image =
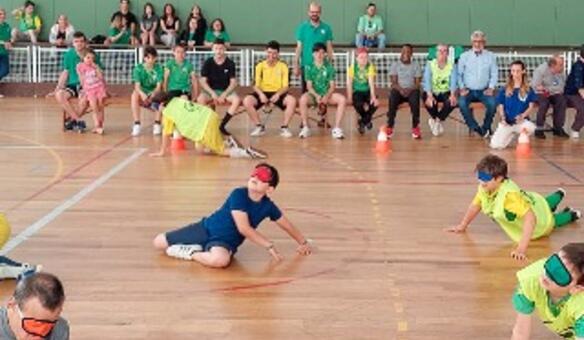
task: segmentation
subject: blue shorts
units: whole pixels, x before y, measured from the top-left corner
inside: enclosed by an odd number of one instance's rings
[[[233,247],[226,242],[219,240],[214,240],[210,238],[206,229],[201,221],[184,226],[184,227],[168,232],[165,234],[168,245],[183,244],[197,244],[203,247],[204,251],[208,251],[213,247],[221,247],[227,249],[232,255],[237,251]]]

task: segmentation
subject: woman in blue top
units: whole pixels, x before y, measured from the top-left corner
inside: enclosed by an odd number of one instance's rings
[[[525,64],[521,61],[517,60],[510,64],[510,73],[505,87],[500,90],[496,100],[497,106],[501,119],[497,128],[491,139],[490,147],[494,149],[504,149],[509,145],[515,136],[524,131],[529,135],[533,134],[536,128],[535,124],[529,120],[529,115],[534,107],[534,103],[537,99],[536,95],[529,85],[527,77]]]

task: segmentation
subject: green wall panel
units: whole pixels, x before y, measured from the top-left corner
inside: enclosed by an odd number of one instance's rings
[[[464,42],[470,44],[470,33],[475,30],[479,29],[486,33],[487,37],[487,44],[506,45],[513,45],[513,31],[514,1],[506,0],[469,0],[470,8],[470,29]]]
[[[445,6],[443,1],[429,1],[429,8],[428,41],[433,42],[453,43],[462,42],[467,43],[470,29],[469,16],[469,9],[468,0],[451,0],[450,6]]]
[[[422,44],[426,43],[430,40],[428,34],[428,2],[433,0],[411,0],[407,1],[388,1],[384,17],[387,30],[393,43],[405,43]]]

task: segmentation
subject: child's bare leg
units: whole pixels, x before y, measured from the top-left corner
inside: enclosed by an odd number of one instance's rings
[[[99,111],[98,115],[99,127],[103,129],[104,125],[105,113],[105,106],[104,99],[99,99],[98,102],[98,111]]]
[[[331,103],[337,105],[337,108],[335,120],[335,126],[336,128],[340,128],[341,123],[346,107],[346,98],[345,96],[338,93],[334,93],[331,97]]]
[[[133,91],[131,97],[131,107],[133,119],[134,122],[140,122],[140,103],[141,101],[140,96],[137,91]]]
[[[92,115],[94,122],[94,130],[95,132],[98,127],[99,129],[99,109],[97,99],[93,98],[91,99],[89,99],[89,103],[92,110]]]
[[[208,251],[204,252],[200,252],[193,254],[192,259],[206,266],[214,268],[225,268],[230,264],[231,260],[231,255],[228,249],[218,246],[213,247]]]
[[[287,95],[284,100],[283,102],[285,107],[284,115],[284,119],[283,126],[288,126],[289,123],[291,119],[295,112],[296,104],[296,100],[293,96],[289,95]]]
[[[154,238],[153,243],[154,248],[165,251],[169,246],[168,242],[164,233],[160,233],[162,234],[159,234]]]
[[[299,101],[299,107],[301,119],[302,121],[302,125],[307,127],[308,125],[308,107],[310,99],[310,95],[308,93],[304,93],[301,97]]]

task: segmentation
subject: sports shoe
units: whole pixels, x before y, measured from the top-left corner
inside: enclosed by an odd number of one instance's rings
[[[201,252],[203,250],[201,245],[196,244],[188,245],[180,244],[170,246],[166,249],[166,253],[168,256],[177,258],[185,260],[192,260],[192,255],[197,252]]]
[[[238,147],[232,147],[228,149],[229,153],[229,156],[232,158],[251,158],[251,155],[246,151],[248,150]]]
[[[161,124],[157,123],[156,122],[153,126],[153,130],[152,131],[153,135],[157,136],[162,134],[162,128]]]
[[[139,124],[133,124],[131,134],[131,136],[135,137],[139,135],[141,131],[141,125]]]
[[[412,138],[415,139],[421,139],[422,137],[421,132],[419,126],[418,126],[412,129]]]
[[[582,216],[582,214],[580,210],[576,210],[571,208],[569,210],[572,216],[572,222],[577,220],[581,218]]]
[[[264,153],[258,150],[251,147],[247,147],[245,150],[249,156],[253,159],[263,159],[267,158],[267,154]]]
[[[280,136],[286,138],[290,138],[294,135],[291,132],[288,127],[282,127],[280,130]]]
[[[536,130],[534,134],[535,136],[535,138],[540,139],[546,139],[546,138],[545,134],[543,130]]]
[[[438,135],[440,135],[444,134],[444,128],[442,123],[438,118],[436,121],[436,125],[438,133]]]
[[[256,125],[255,129],[250,133],[250,136],[254,137],[258,137],[264,135],[266,130],[265,126],[261,125]]]
[[[308,126],[303,126],[298,136],[300,138],[308,138],[311,134],[311,132]]]
[[[19,280],[23,278],[27,277],[37,272],[41,271],[42,266],[38,265],[31,265],[27,263],[20,264],[4,263],[0,263],[0,280],[5,279],[15,279]]]
[[[359,134],[363,135],[365,132],[365,122],[364,124],[362,120],[359,120],[358,123],[358,130]]]
[[[571,136],[567,134],[564,129],[560,128],[561,129],[554,129],[553,131],[553,135],[556,137],[564,138],[568,138]]]
[[[557,192],[562,196],[562,199],[565,198],[566,194],[566,190],[562,188],[557,188]]]
[[[380,128],[380,130],[383,129],[385,129],[385,133],[386,133],[388,139],[391,139],[393,136],[393,132],[394,132],[392,127],[387,126],[385,127]]]
[[[67,118],[64,123],[64,130],[73,130],[73,129],[75,125],[75,120],[74,122],[71,118]]]
[[[366,128],[369,130],[372,130],[373,126],[373,123],[370,121],[369,120],[366,124]]]
[[[77,120],[72,123],[73,125],[72,129],[77,132],[82,133],[84,132],[86,128],[86,124],[85,122],[81,120]]]
[[[342,129],[337,127],[337,128],[332,129],[331,133],[332,137],[332,138],[337,139],[344,139],[344,135]]]
[[[579,139],[580,137],[580,135],[578,131],[575,131],[570,129],[570,137],[573,139]]]
[[[436,120],[433,118],[429,118],[428,120],[428,124],[430,128],[432,135],[437,136],[438,136],[438,132],[436,126]]]

